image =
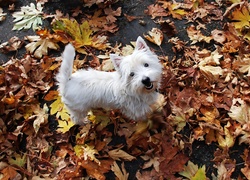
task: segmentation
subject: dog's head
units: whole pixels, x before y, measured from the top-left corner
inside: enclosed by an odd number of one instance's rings
[[[120,74],[121,78],[121,82],[124,88],[125,88],[132,93],[148,93],[154,91],[159,88],[161,79],[162,70],[162,66],[157,57],[149,48],[144,40],[139,36],[137,39],[135,49],[131,55],[124,57],[119,56],[115,54],[111,54],[110,56],[115,68]]]

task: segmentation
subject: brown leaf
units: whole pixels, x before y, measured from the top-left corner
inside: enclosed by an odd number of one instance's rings
[[[119,180],[128,180],[129,174],[129,172],[128,174],[124,166],[124,162],[123,164],[122,162],[121,169],[119,167],[117,163],[116,162],[115,160],[114,163],[112,167],[111,168],[111,169]]]
[[[145,9],[145,13],[152,16],[152,19],[156,19],[154,18],[159,17],[167,16],[169,15],[165,10],[163,7],[158,4],[153,4],[147,7],[149,8],[146,10]]]
[[[124,160],[131,161],[137,158],[133,156],[132,156],[124,151],[120,149],[114,149],[109,151],[108,152],[109,156],[113,159],[115,160],[119,160],[123,159]]]
[[[108,23],[112,23],[116,22],[117,18],[114,16],[120,16],[121,14],[121,7],[119,7],[115,10],[113,10],[110,6],[109,8],[105,8],[104,11],[104,13],[108,16],[106,18],[108,22]]]
[[[3,53],[7,53],[12,51],[16,51],[22,47],[24,43],[24,41],[15,36],[13,36],[13,37],[8,40],[10,41],[1,44],[0,47],[0,51]]]

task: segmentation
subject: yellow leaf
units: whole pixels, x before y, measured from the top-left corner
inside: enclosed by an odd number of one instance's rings
[[[66,120],[67,122],[70,118],[70,115],[69,115],[67,110],[65,106],[61,100],[61,96],[57,95],[58,96],[54,95],[55,100],[56,99],[50,106],[51,110],[50,108],[50,114],[52,115],[56,114],[57,119],[58,118],[61,118],[61,120]]]
[[[92,30],[91,30],[89,25],[87,21],[86,21],[81,24],[77,24],[79,23],[75,20],[70,20],[65,18],[56,22],[56,24],[53,29],[59,35],[62,33],[67,33],[74,41],[73,43],[76,49],[76,50],[86,45],[91,45],[92,41],[92,37],[90,35],[92,34]]]
[[[76,145],[75,147],[74,145],[74,150],[77,157],[82,157],[83,155],[83,150],[82,145]]]
[[[231,126],[230,122],[228,122],[226,126],[224,128],[224,135],[222,135],[218,132],[215,132],[218,134],[216,134],[218,142],[220,147],[225,148],[229,148],[233,146],[235,141],[235,139],[231,133],[229,129]]]
[[[245,27],[249,27],[250,23],[250,16],[248,6],[247,8],[246,4],[243,4],[242,8],[239,8],[232,12],[232,20],[234,20],[237,22],[233,22],[234,25],[236,29],[241,29]]]
[[[95,157],[95,154],[98,154],[98,152],[95,148],[94,150],[94,146],[90,146],[86,144],[82,145],[78,145],[74,146],[74,150],[76,154],[79,158],[83,157],[84,159],[85,160],[90,159],[88,160],[94,161],[100,165],[101,162]]]
[[[206,169],[204,164],[201,168],[198,168],[198,165],[195,165],[193,162],[189,161],[188,160],[188,165],[186,166],[184,166],[184,171],[180,172],[179,174],[191,180],[206,180],[206,171],[205,173]]]
[[[65,133],[69,131],[72,126],[74,126],[74,123],[72,121],[68,120],[69,121],[65,120],[62,120],[58,119],[58,127],[57,132]]]
[[[70,116],[65,106],[61,100],[61,95],[60,97],[57,91],[51,91],[45,96],[45,100],[51,101],[49,100],[55,100],[54,102],[50,104],[50,114],[56,116],[58,120],[58,127],[57,132],[65,133],[65,132],[69,131],[69,130],[73,125],[74,127],[74,123],[70,120]]]

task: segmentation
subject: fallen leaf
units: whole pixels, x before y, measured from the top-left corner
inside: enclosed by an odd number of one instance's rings
[[[113,10],[110,6],[109,8],[105,8],[104,11],[104,13],[108,16],[106,18],[108,22],[108,23],[112,23],[116,22],[117,18],[114,16],[120,16],[121,14],[121,7],[119,7],[115,10]]]
[[[220,132],[217,132],[216,135],[219,145],[222,148],[229,148],[233,146],[235,142],[235,138],[232,133],[231,131],[230,133],[230,127],[232,126],[230,122],[229,121],[225,127],[224,125],[224,135],[221,135]]]
[[[159,159],[161,158],[157,157],[153,157],[155,158],[150,158],[150,160],[148,162],[144,163],[143,167],[141,168],[145,169],[150,167],[153,166],[156,172],[159,172],[159,166],[160,164]]]
[[[225,159],[218,165],[218,169],[217,171],[218,175],[217,175],[216,179],[219,180],[231,179],[231,176],[235,169],[235,162],[227,159]]]
[[[124,160],[131,161],[137,158],[127,153],[119,148],[120,149],[115,149],[108,151],[109,156],[113,159],[115,160],[119,160],[123,159]]]
[[[10,156],[8,160],[11,165],[15,165],[15,166],[24,168],[27,161],[26,156],[26,155],[21,156],[21,155],[16,153],[14,154],[11,156]]]
[[[144,12],[147,14],[152,16],[152,19],[156,19],[154,18],[159,17],[167,16],[169,15],[163,7],[158,4],[153,4],[147,7],[148,9]]]
[[[37,8],[34,3],[30,3],[30,6],[23,6],[21,7],[21,11],[13,13],[13,17],[16,19],[13,22],[15,23],[13,28],[12,30],[30,29],[32,26],[32,28],[34,31],[40,28],[43,22],[42,21],[42,17],[43,11],[42,13],[43,8],[41,4],[41,3],[37,2]]]
[[[77,156],[79,157],[83,157],[85,159],[83,160],[88,160],[88,159],[95,162],[100,165],[101,163],[95,156],[95,154],[98,154],[98,151],[96,149],[95,150],[93,146],[90,146],[86,144],[82,145],[78,145],[74,146],[74,150]]]
[[[160,1],[161,4],[162,2],[162,7],[165,7],[163,8],[168,9],[173,18],[175,18],[180,20],[184,17],[183,16],[187,14],[187,12],[183,9],[182,8],[182,3],[174,2],[173,4],[172,2]]]
[[[117,163],[116,162],[115,160],[114,163],[111,167],[111,169],[119,180],[128,180],[129,174],[129,172],[128,174],[124,166],[124,162],[123,164],[122,162],[121,169],[119,167]]]
[[[234,98],[233,101],[232,105],[230,109],[230,112],[228,114],[232,119],[237,121],[241,124],[243,125],[247,123],[248,123],[248,122],[250,115],[250,106],[244,101],[240,98]]]
[[[204,180],[208,179],[206,177],[206,168],[204,164],[201,168],[198,168],[198,165],[195,165],[193,162],[189,161],[188,162],[187,166],[184,166],[184,171],[180,172],[179,174],[191,180]]]
[[[150,35],[144,35],[145,38],[151,42],[159,46],[160,46],[163,40],[163,34],[161,30],[157,28],[152,28],[152,30],[147,33]]]
[[[29,119],[35,119],[33,123],[33,126],[36,133],[39,131],[40,127],[42,124],[46,124],[48,121],[48,112],[49,110],[46,104],[44,104],[43,108],[39,108],[41,107],[37,104],[35,105],[31,105],[31,108],[34,114],[35,115],[30,116]]]
[[[200,30],[197,30],[195,26],[192,25],[188,27],[187,30],[188,36],[192,42],[190,43],[193,44],[194,44],[198,42],[204,42],[209,43],[212,39],[212,37],[203,35]]]
[[[238,8],[232,12],[232,18],[230,18],[236,22],[233,22],[234,25],[236,29],[241,29],[245,27],[249,27],[250,23],[250,15],[249,8],[246,4],[242,4],[244,5],[239,8]]]
[[[55,50],[59,49],[59,48],[58,44],[54,41],[50,39],[45,38],[45,39],[38,36],[26,36],[25,39],[31,41],[30,43],[25,46],[26,49],[28,53],[33,54],[35,54],[33,55],[39,59],[43,57],[41,56],[48,55],[48,49],[53,49]]]
[[[0,171],[1,173],[2,175],[3,173],[3,177],[1,177],[1,180],[3,180],[16,179],[14,178],[20,179],[21,177],[22,176],[18,173],[17,172],[13,167],[9,166],[7,166],[7,167]]]

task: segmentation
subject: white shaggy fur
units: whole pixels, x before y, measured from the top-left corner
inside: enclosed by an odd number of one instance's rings
[[[62,64],[56,79],[57,79],[62,100],[65,104],[69,112],[74,123],[79,124],[84,124],[88,122],[86,116],[88,111],[93,108],[103,108],[120,109],[123,114],[128,118],[135,120],[140,120],[145,119],[148,114],[152,111],[151,106],[157,99],[159,95],[157,91],[160,85],[162,67],[156,55],[151,52],[144,40],[140,37],[138,37],[134,51],[131,55],[124,57],[119,56],[115,54],[111,54],[110,57],[115,67],[116,71],[112,72],[104,72],[91,69],[85,70],[79,70],[72,74],[74,55],[75,57],[75,48],[70,44],[67,45],[63,53],[63,59]]]

